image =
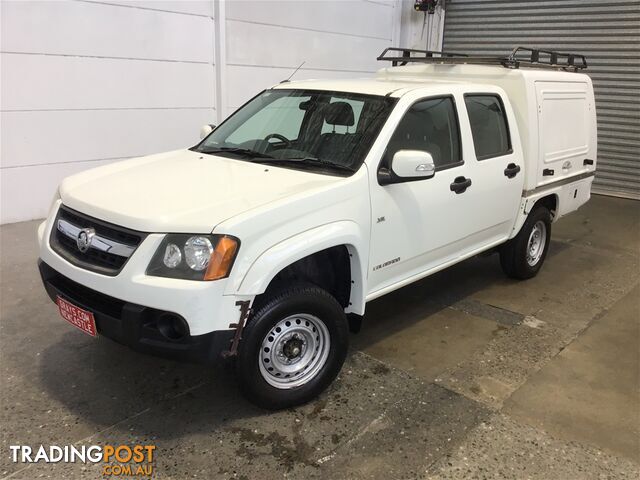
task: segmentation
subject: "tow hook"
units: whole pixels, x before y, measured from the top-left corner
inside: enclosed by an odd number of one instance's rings
[[[242,337],[242,332],[251,311],[250,306],[250,300],[243,301],[236,301],[235,305],[239,307],[240,315],[238,322],[230,324],[228,328],[235,329],[235,333],[231,343],[230,349],[222,352],[222,357],[227,358],[237,356],[239,343]]]

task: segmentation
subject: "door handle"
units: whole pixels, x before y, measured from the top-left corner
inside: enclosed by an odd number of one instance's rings
[[[454,182],[450,184],[450,190],[456,193],[456,194],[460,194],[466,191],[466,189],[472,185],[471,179],[468,179],[463,176],[460,176],[455,178]]]
[[[513,178],[520,172],[521,168],[521,167],[513,163],[509,163],[511,164],[508,164],[504,171],[504,175],[511,179],[512,178]]]

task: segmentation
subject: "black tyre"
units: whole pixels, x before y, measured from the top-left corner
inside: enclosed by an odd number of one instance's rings
[[[503,271],[511,278],[520,279],[528,279],[534,277],[540,269],[546,257],[550,242],[551,226],[551,214],[545,206],[536,206],[530,213],[518,234],[500,248],[500,260]]]
[[[241,390],[248,400],[261,407],[269,409],[280,409],[303,404],[314,398],[330,385],[340,371],[346,357],[348,346],[348,325],[343,308],[328,292],[315,286],[305,284],[284,289],[261,301],[243,332],[236,365]]]

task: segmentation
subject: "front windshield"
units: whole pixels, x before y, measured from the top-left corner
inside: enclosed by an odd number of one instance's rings
[[[343,174],[356,171],[361,165],[395,102],[392,98],[379,96],[327,91],[284,89],[272,89],[261,93],[236,112],[193,149],[203,153],[212,153],[238,159],[268,163],[284,167]]]

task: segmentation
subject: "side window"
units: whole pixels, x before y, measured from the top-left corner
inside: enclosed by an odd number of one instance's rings
[[[458,122],[453,99],[448,97],[423,100],[415,103],[406,113],[398,125],[388,145],[385,158],[388,165],[393,156],[397,151],[406,149],[427,151],[432,155],[437,170],[462,163]]]
[[[494,95],[477,95],[465,95],[465,101],[471,127],[474,144],[475,148],[476,158],[480,160],[491,158],[508,154],[512,152],[507,121],[503,105],[499,97]]]

